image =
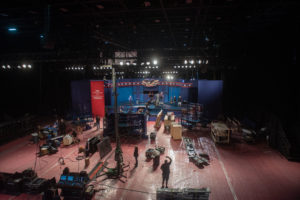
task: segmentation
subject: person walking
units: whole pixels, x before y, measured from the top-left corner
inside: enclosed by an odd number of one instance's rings
[[[168,188],[168,182],[170,171],[170,166],[172,162],[172,159],[168,156],[165,157],[169,159],[169,163],[166,159],[164,163],[164,164],[161,165],[162,175],[162,188],[164,188],[164,182],[166,182],[166,188]]]
[[[139,147],[135,146],[134,153],[135,161],[136,161],[135,165],[135,169],[138,165],[138,148]]]

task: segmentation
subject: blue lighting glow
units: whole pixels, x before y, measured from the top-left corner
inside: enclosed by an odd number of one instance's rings
[[[8,27],[8,31],[14,32],[18,30],[17,29],[13,27],[9,28]]]
[[[44,38],[44,34],[43,36],[41,33],[40,38]]]

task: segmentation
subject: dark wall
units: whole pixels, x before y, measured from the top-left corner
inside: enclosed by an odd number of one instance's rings
[[[259,119],[258,122],[263,120],[264,113],[273,114],[279,117],[283,124],[288,124],[284,127],[299,123],[299,97],[300,93],[299,86],[299,74],[296,67],[300,63],[298,62],[299,52],[299,22],[295,22],[293,18],[289,18],[283,22],[275,24],[271,26],[265,26],[255,30],[247,29],[247,31],[243,30],[235,35],[232,44],[232,48],[226,50],[237,56],[231,61],[233,66],[237,66],[236,70],[230,69],[223,70],[224,90],[224,100],[223,104],[225,113],[239,116],[242,118],[246,117],[254,119]],[[238,45],[240,53],[235,50]],[[295,133],[287,133],[292,135]],[[226,55],[227,58],[231,56]]]

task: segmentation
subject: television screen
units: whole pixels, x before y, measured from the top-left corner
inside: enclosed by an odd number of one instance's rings
[[[60,180],[65,181],[66,180],[66,176],[64,175],[63,174],[60,178]]]

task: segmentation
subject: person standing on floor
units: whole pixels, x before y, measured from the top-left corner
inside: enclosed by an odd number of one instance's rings
[[[170,166],[172,162],[172,159],[168,156],[165,157],[169,159],[169,163],[166,159],[164,163],[164,164],[161,165],[162,175],[163,180],[162,181],[162,188],[164,188],[164,182],[166,182],[166,188],[168,188],[168,182],[170,171]]]
[[[96,118],[96,122],[97,130],[101,129],[100,128],[100,118],[97,114]]]
[[[135,162],[136,160],[135,165],[135,169],[138,165],[138,148],[139,147],[135,146],[134,152]]]

